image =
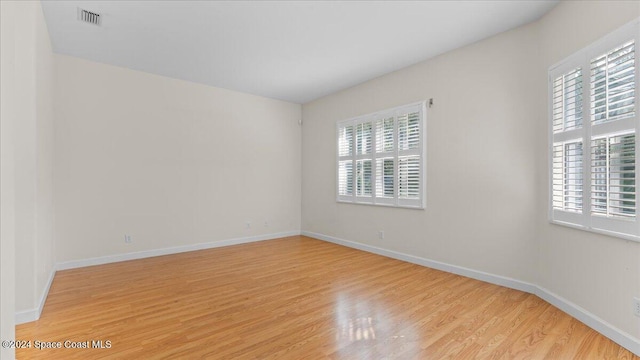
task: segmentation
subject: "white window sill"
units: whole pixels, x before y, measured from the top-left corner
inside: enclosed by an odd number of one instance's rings
[[[339,200],[335,201],[339,204],[365,205],[377,207],[394,208],[408,209],[417,210],[425,210],[424,206],[399,205],[398,205],[386,203],[378,203],[353,201]]]
[[[548,221],[552,224],[563,226],[585,231],[618,238],[622,239],[636,242],[640,242],[640,238],[639,236],[622,233],[606,230],[590,228],[585,226],[576,224],[553,220]]]

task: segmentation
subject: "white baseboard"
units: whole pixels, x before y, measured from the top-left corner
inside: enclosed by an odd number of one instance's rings
[[[305,231],[301,231],[302,235],[357,249],[396,259],[435,269],[468,277],[490,283],[530,293],[534,293],[536,288],[535,285],[511,278],[505,277],[450,264],[411,255],[364,244],[316,233]]]
[[[16,312],[15,319],[15,323],[16,325],[38,320],[40,317],[46,301],[48,294],[56,272],[55,269],[52,269],[49,278],[45,287],[41,295],[39,300],[38,307],[34,309],[25,310]]]
[[[404,261],[464,276],[478,280],[534,294],[575,318],[640,357],[640,340],[639,340],[568,300],[537,285],[511,278],[501,276],[441,262],[394,251],[356,242],[307,231],[301,231],[302,235],[353,248]]]
[[[542,287],[538,286],[535,294],[539,297],[582,322],[596,331],[632,352],[637,356],[640,356],[640,341],[629,334],[619,329],[574,303]]]
[[[56,265],[56,270],[64,270],[82,267],[111,263],[152,257],[179,253],[221,247],[242,244],[279,238],[291,236],[300,235],[300,231],[286,231],[288,232],[275,233],[246,237],[222,240],[210,242],[149,250],[144,251],[121,254],[100,257],[63,262]]]

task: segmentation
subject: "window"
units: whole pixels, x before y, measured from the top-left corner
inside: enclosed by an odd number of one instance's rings
[[[578,52],[549,70],[550,104],[550,189],[550,217],[552,222],[636,240],[640,240],[640,225],[638,218],[636,178],[638,141],[636,136],[640,122],[637,109],[638,97],[637,87],[639,70],[635,54],[639,33],[638,20],[609,35],[595,44]]]
[[[337,122],[337,201],[356,203],[404,207],[425,208],[425,113],[425,101],[343,121]]]

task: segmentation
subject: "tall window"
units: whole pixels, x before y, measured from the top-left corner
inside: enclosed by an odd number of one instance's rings
[[[602,39],[597,43],[582,50],[550,69],[549,74],[550,90],[551,174],[550,215],[553,222],[629,238],[640,239],[640,225],[637,217],[638,209],[637,204],[638,194],[636,186],[638,141],[636,136],[640,122],[637,109],[638,99],[637,89],[639,65],[635,55],[639,31],[637,20]]]
[[[337,127],[337,201],[346,202],[416,208],[425,208],[425,200],[425,103],[420,102],[338,122]]]

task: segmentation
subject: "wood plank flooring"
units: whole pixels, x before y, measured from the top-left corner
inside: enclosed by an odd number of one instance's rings
[[[398,359],[613,359],[640,359],[628,351],[534,295],[308,238],[299,236],[255,243],[62,271],[56,275],[40,320],[17,326],[16,339],[32,341],[32,348],[17,350],[17,359]],[[110,348],[70,349],[33,349],[35,341],[83,342],[94,340],[110,341]]]

